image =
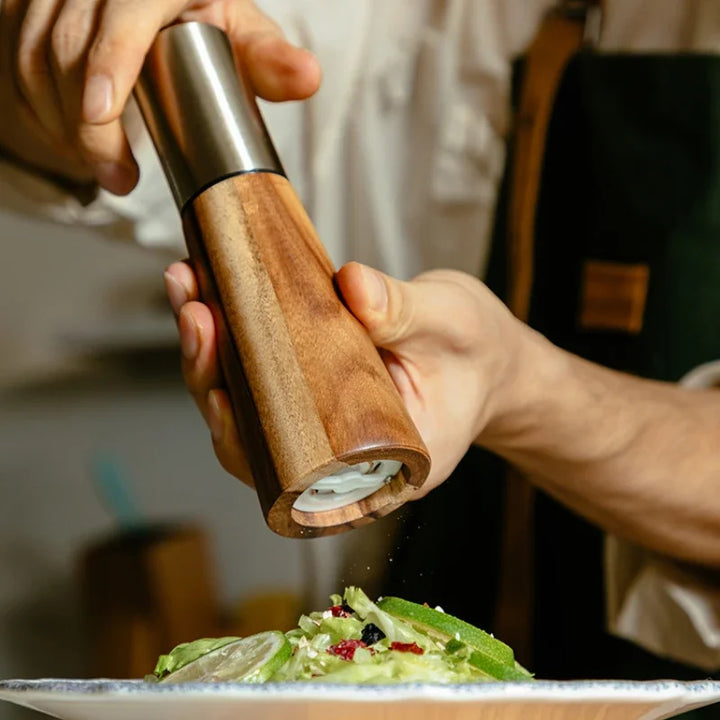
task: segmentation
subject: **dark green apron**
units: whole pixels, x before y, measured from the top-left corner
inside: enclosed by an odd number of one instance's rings
[[[675,382],[700,363],[720,359],[720,57],[695,55],[651,56],[579,54],[564,74],[550,128],[537,218],[536,269],[529,323],[560,346],[603,365],[655,379]],[[536,501],[536,595],[533,669],[540,678],[700,679],[708,676],[703,670],[664,661],[604,632],[603,533],[542,493]],[[504,465],[488,453],[473,448],[447,483],[407,510],[384,590],[442,606],[447,610],[492,630],[500,543]],[[589,260],[648,265],[649,280],[643,327],[640,334],[580,329],[578,319],[583,265]],[[488,283],[502,298],[505,288],[504,207],[501,199]],[[718,708],[694,712],[693,717],[716,717]]]

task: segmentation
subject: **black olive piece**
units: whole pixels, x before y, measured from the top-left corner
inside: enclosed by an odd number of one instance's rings
[[[374,644],[386,637],[382,630],[373,623],[367,623],[362,630],[362,641],[369,646]]]
[[[349,614],[354,614],[354,610],[345,602],[342,602],[341,607],[341,609],[345,612]]]

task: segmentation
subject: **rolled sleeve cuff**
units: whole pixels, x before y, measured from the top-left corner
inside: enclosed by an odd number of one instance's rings
[[[720,670],[720,572],[687,566],[667,558],[658,556],[632,544],[614,537],[607,537],[605,547],[606,596],[609,630],[614,634],[628,640],[660,656],[697,667],[709,672]],[[720,360],[700,365],[681,379],[681,384],[691,388],[702,389],[720,386]]]
[[[29,216],[38,217],[59,223],[93,226],[106,236],[132,241],[147,247],[165,249],[176,255],[185,252],[181,223],[158,159],[147,133],[141,125],[136,108],[132,107],[127,112],[127,123],[134,129],[132,147],[141,170],[139,184],[128,196],[118,197],[101,189],[77,191],[70,186],[32,172],[9,159],[0,157],[0,209]]]

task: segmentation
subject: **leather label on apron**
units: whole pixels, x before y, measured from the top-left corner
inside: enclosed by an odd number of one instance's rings
[[[587,330],[603,330],[618,331],[636,334],[642,330],[649,278],[649,269],[647,265],[588,260],[584,265],[582,282],[579,321],[580,328]]]

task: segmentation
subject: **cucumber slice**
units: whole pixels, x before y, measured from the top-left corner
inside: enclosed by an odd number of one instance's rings
[[[395,597],[386,597],[376,603],[382,610],[393,616],[411,623],[415,627],[447,642],[453,639],[460,641],[474,650],[478,655],[487,657],[491,661],[488,666],[494,666],[494,663],[512,668],[515,664],[514,655],[511,648],[484,631],[446,613],[421,605]],[[486,670],[478,665],[481,670]]]
[[[241,637],[224,637],[220,638],[204,638],[178,645],[168,653],[160,656],[153,672],[156,679],[162,679],[169,674],[181,668],[204,655],[227,644],[238,641]]]
[[[261,683],[266,681],[285,664],[292,654],[292,646],[281,631],[267,631],[224,645],[205,654],[166,676],[159,682],[169,684],[191,682],[234,682]]]
[[[480,670],[487,675],[494,679],[504,681],[532,681],[534,676],[518,663],[516,662],[511,666],[506,665],[486,655],[476,651],[472,653],[468,659],[469,664]]]

